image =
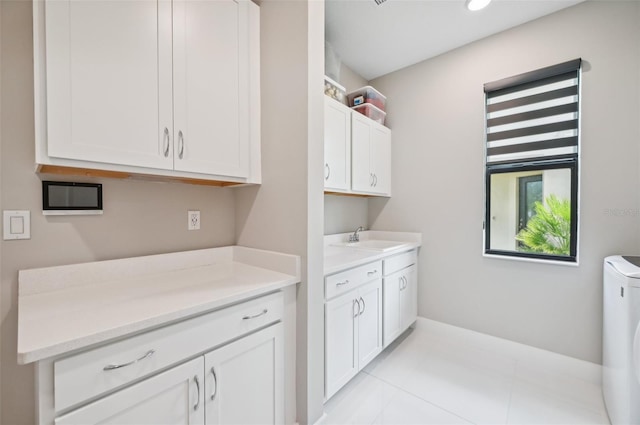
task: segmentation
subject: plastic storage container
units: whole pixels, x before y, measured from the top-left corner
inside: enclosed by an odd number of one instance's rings
[[[378,123],[384,125],[385,118],[387,113],[378,108],[374,105],[370,103],[365,103],[360,105],[357,105],[350,108],[368,117]]]
[[[327,76],[325,76],[325,83],[324,94],[334,99],[343,104],[346,104],[346,92],[345,88],[337,83],[333,80]]]
[[[386,97],[379,92],[374,88],[370,86],[366,86],[351,92],[347,94],[349,106],[358,106],[354,104],[354,99],[362,95],[364,99],[364,103],[368,103],[373,105],[379,109],[384,112],[385,110]]]

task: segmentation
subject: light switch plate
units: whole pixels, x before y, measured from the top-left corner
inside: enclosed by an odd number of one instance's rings
[[[6,240],[30,239],[30,210],[3,210],[3,239]]]

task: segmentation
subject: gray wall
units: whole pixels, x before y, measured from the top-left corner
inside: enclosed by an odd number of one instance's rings
[[[236,234],[238,244],[294,254],[302,256],[302,281],[297,292],[296,337],[297,421],[302,424],[314,423],[322,416],[324,356],[323,273],[323,129],[324,1],[263,0],[261,4],[262,144],[263,184],[259,187],[240,188],[237,192],[237,215]],[[296,95],[283,97],[283,88]]]
[[[3,405],[0,424],[34,424],[34,382],[32,365],[18,366],[16,362],[17,324],[17,271],[22,269],[152,254],[235,244],[235,198],[234,189],[139,181],[104,180],[104,215],[89,217],[44,217],[41,212],[41,183],[34,171],[34,143],[32,9],[30,1],[17,0],[13,1],[2,0],[0,44],[1,69],[0,126],[1,156],[0,160],[1,186],[0,204],[6,209],[27,209],[31,211],[32,240],[0,242],[2,250],[0,296],[2,378],[0,391]],[[202,225],[200,231],[187,231],[187,209],[200,209]]]
[[[370,83],[387,95],[388,122],[393,131],[393,197],[389,200],[370,200],[369,220],[374,229],[421,231],[424,242],[420,257],[419,315],[595,362],[601,362],[602,282],[602,257],[617,253],[639,253],[639,209],[640,85],[640,2],[586,2],[375,80]],[[582,148],[579,252],[580,264],[576,267],[486,258],[482,257],[483,182],[483,83],[573,59],[579,57],[585,60],[582,90]]]
[[[329,234],[342,233],[352,231],[359,226],[368,226],[368,202],[367,198],[326,195],[324,205],[324,234]],[[368,84],[367,80],[355,72],[350,68],[343,64],[341,64],[340,79],[339,83],[345,87],[347,92],[355,90]]]

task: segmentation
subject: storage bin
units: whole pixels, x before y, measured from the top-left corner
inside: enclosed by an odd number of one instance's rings
[[[379,92],[374,88],[370,86],[366,86],[351,92],[347,94],[349,106],[358,106],[354,104],[354,98],[362,95],[364,99],[364,103],[368,103],[373,105],[379,109],[384,112],[385,111],[386,97]]]
[[[354,110],[368,117],[378,123],[384,125],[385,117],[386,117],[386,113],[370,103],[364,103],[364,104],[351,107]]]
[[[327,76],[325,76],[325,83],[324,94],[334,99],[343,104],[346,104],[346,92],[345,88]]]

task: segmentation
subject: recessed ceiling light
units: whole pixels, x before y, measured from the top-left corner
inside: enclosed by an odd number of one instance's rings
[[[480,10],[484,8],[489,4],[491,0],[467,0],[466,3],[466,7],[471,11],[475,11]]]

